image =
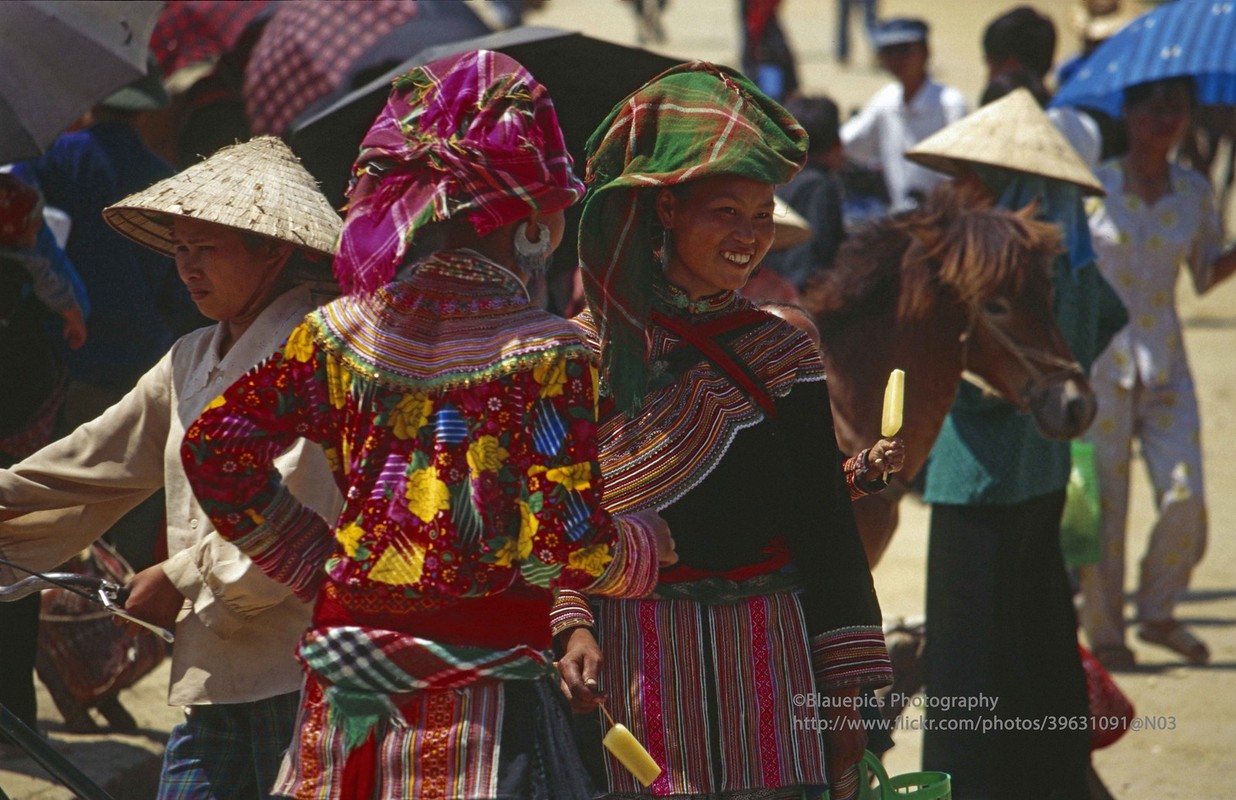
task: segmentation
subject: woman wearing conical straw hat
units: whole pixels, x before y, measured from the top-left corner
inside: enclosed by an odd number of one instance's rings
[[[106,220],[124,235],[171,257],[199,310],[218,324],[184,335],[125,397],[94,420],[0,474],[0,552],[7,559],[38,570],[50,570],[103,534],[118,517],[160,488],[166,491],[168,559],[135,575],[126,611],[176,632],[168,703],[188,708],[185,722],[174,729],[166,747],[159,798],[264,797],[274,781],[281,754],[291,739],[301,680],[294,647],[310,618],[310,607],[284,586],[262,574],[236,547],[222,539],[192,495],[178,454],[184,431],[208,403],[282,341],[313,307],[309,290],[298,282],[298,270],[312,271],[307,259],[331,256],[342,221],[283,142],[267,136],[234,146],[105,210]],[[301,440],[282,453],[279,464],[292,491],[326,515],[336,513],[341,503],[323,451]]]
[[[950,772],[957,796],[1017,799],[1035,797],[1088,798],[1089,731],[1079,725],[1029,732],[1017,724],[1027,719],[1089,719],[1087,688],[1077,648],[1077,623],[1060,541],[1061,517],[1070,470],[1070,442],[1043,439],[1029,416],[1017,413],[1013,405],[964,383],[929,457],[924,499],[932,504],[927,583],[928,644],[925,654],[927,692],[942,698],[998,697],[995,710],[928,707],[933,727],[924,731],[923,768]],[[963,180],[1003,207],[1017,209],[1036,201],[1040,216],[1061,227],[1063,250],[1053,262],[1054,318],[1073,354],[1085,370],[1126,319],[1119,301],[1096,269],[1081,194],[1100,194],[1104,189],[1026,89],[1018,89],[915,145],[906,158]],[[1072,413],[1086,425],[1094,417],[1094,399],[1082,395]],[[1051,773],[1031,787],[1021,777],[1050,763]],[[1003,725],[982,732],[984,723]]]
[[[564,209],[583,195],[547,92],[521,65],[501,53],[476,50],[435,61],[397,78],[386,106],[363,139],[334,271],[349,294],[313,313],[273,355],[232,387],[189,429],[181,455],[196,493],[222,532],[303,597],[316,597],[315,619],[299,646],[307,677],[299,727],[276,793],[302,798],[589,798],[593,795],[573,744],[552,673],[549,611],[555,587],[622,596],[646,594],[655,582],[658,561],[674,560],[667,528],[655,513],[615,519],[599,507],[604,485],[596,459],[594,373],[587,346],[568,323],[534,306],[526,288],[564,236]],[[271,454],[303,431],[327,447],[348,500],[342,515],[327,521],[287,496],[270,467]]]

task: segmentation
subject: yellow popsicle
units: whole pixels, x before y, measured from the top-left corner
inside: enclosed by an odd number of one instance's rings
[[[881,429],[882,436],[887,437],[895,436],[902,426],[904,393],[904,371],[900,369],[894,369],[890,374],[884,395],[883,410]]]
[[[655,762],[647,751],[628,729],[620,723],[614,723],[603,738],[602,743],[643,786],[648,787],[662,772],[661,767]]]

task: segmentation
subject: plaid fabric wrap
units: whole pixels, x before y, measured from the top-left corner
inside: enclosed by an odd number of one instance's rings
[[[619,408],[632,413],[644,395],[645,324],[654,302],[653,284],[662,279],[653,244],[660,227],[653,210],[655,189],[728,173],[774,184],[787,182],[805,164],[807,133],[787,112],[739,74],[727,68],[699,61],[674,67],[643,86],[616,106],[587,143],[587,178],[591,190],[585,202],[578,236],[586,298],[600,328],[603,375]]]
[[[532,680],[544,677],[552,672],[552,655],[527,646],[501,650],[470,646],[444,644],[393,631],[350,626],[339,626],[308,631],[302,641],[299,655],[309,671],[322,687],[335,725],[344,730],[346,746],[350,749],[362,744],[382,717],[399,719],[397,697],[418,691],[460,688],[477,682],[491,680]]]
[[[480,236],[527,216],[532,209],[550,213],[567,207],[583,196],[583,185],[576,176],[548,92],[521,66],[506,55],[489,51],[475,51],[444,58],[396,78],[388,103],[363,140],[360,154],[354,165],[346,219],[334,268],[344,291],[367,292],[390,281],[419,228],[429,223],[465,214]]]

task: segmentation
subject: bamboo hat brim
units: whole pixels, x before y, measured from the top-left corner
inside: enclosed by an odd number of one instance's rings
[[[794,247],[807,243],[812,237],[813,233],[808,221],[792,208],[779,197],[774,196],[774,238],[771,250],[778,251]]]
[[[907,158],[925,167],[951,175],[957,175],[970,165],[989,165],[1038,175],[1078,185],[1085,193],[1101,195],[1105,193],[1101,184],[1074,149],[1048,118],[1028,90],[1020,88],[977,110],[920,142],[905,153]]]
[[[102,211],[107,222],[121,234],[161,253],[173,256],[172,219],[177,216],[200,220],[247,231],[330,256],[334,254],[342,220],[319,189],[317,183],[284,142],[275,137],[265,136],[224,148],[211,157],[118,202]]]

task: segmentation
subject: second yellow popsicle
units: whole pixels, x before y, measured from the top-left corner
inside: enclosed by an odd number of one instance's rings
[[[900,369],[893,369],[886,385],[884,396],[881,430],[882,437],[894,437],[902,427],[904,394],[904,371]]]
[[[648,787],[663,771],[642,745],[626,727],[620,723],[613,723],[610,729],[602,739],[602,743],[643,786]]]

